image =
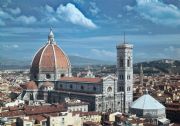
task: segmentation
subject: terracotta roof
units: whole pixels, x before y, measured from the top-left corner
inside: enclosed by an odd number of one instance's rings
[[[32,62],[31,72],[32,71],[37,71],[41,70],[42,71],[53,71],[56,69],[54,68],[64,69],[68,69],[71,65],[69,59],[63,51],[63,50],[59,48],[56,44],[52,43],[48,43],[38,51],[35,56]]]
[[[44,114],[49,114],[63,112],[67,111],[67,107],[66,109],[65,106],[62,104],[52,104],[52,105],[36,106],[24,106],[23,108],[15,109],[10,109],[8,108],[9,111],[5,111],[0,113],[0,117],[13,117],[25,115],[28,116],[32,116]],[[43,118],[41,117],[36,116],[39,117],[36,119],[40,121]],[[46,118],[45,116],[44,118]]]
[[[52,104],[54,105],[50,105],[38,106],[39,107],[34,106],[30,107],[31,106],[26,107],[24,112],[25,112],[26,115],[31,115],[46,114],[53,113],[67,111],[65,107],[63,106],[65,105],[59,104]]]
[[[30,116],[30,118],[35,119],[38,124],[40,124],[41,121],[47,120],[47,118],[45,116],[41,115],[36,115],[34,116]]]
[[[99,85],[102,81],[102,79],[97,77],[98,78],[87,78],[73,77],[63,77],[59,80],[61,81],[65,81],[74,82],[80,82],[93,83],[99,83]]]
[[[25,112],[21,111],[17,110],[19,111],[8,111],[0,113],[0,117],[14,117],[22,115],[24,115],[24,113]]]
[[[85,121],[87,122],[83,122],[83,126],[99,126],[99,124],[95,122],[89,121]]]
[[[34,81],[30,81],[28,82],[23,85],[21,85],[23,89],[31,90],[35,90],[38,89],[38,88],[35,82]]]
[[[79,117],[86,116],[97,115],[101,115],[101,113],[99,112],[94,111],[84,112],[77,111],[75,112],[76,111],[72,112],[73,114],[74,115],[79,114],[81,116]]]

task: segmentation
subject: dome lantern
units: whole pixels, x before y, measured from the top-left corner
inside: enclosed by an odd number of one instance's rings
[[[48,43],[52,44],[54,41],[54,35],[52,29],[53,28],[50,28],[50,32],[48,36]]]

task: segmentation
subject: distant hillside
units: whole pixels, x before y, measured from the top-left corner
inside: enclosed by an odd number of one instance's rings
[[[151,74],[166,73],[173,73],[177,74],[178,72],[180,75],[180,60],[179,60],[164,59],[160,60],[153,61],[138,63],[134,64],[134,73],[139,73],[139,69],[141,64],[143,65],[143,69],[145,74]]]
[[[31,63],[31,60],[20,60],[12,59],[4,58],[0,57],[0,70],[5,69],[20,69],[29,68]],[[93,59],[85,58],[77,56],[69,56],[71,63],[73,66],[77,66],[81,65],[79,66],[86,65],[101,65],[99,64],[107,65],[116,64],[113,62],[109,61],[105,61]]]
[[[72,65],[101,65],[99,64],[107,65],[116,64],[114,62],[110,61],[106,61],[93,59],[87,58],[76,56],[69,56],[70,60]]]

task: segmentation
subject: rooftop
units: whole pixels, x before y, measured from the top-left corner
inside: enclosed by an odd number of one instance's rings
[[[97,77],[95,78],[87,78],[73,77],[64,77],[60,79],[60,81],[64,81],[73,82],[88,83],[94,83],[101,84],[102,80],[102,79]]]
[[[151,110],[164,109],[165,109],[165,107],[155,99],[151,96],[149,94],[145,94],[132,103],[131,108],[140,109],[146,109],[147,111],[147,109]]]

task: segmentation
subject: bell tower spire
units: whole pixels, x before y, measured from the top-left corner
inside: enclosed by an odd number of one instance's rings
[[[48,43],[52,44],[54,41],[54,35],[52,30],[52,26],[50,29],[50,32],[48,36]]]

